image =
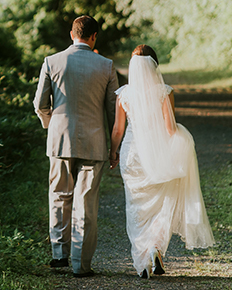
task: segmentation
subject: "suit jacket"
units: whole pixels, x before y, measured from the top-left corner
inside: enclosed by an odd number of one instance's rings
[[[107,152],[106,135],[104,116],[108,117],[107,118],[110,134],[114,123],[115,111],[115,102],[116,96],[114,92],[118,87],[118,79],[113,65],[113,61],[93,52],[88,46],[81,44],[77,45],[72,45],[65,50],[61,52],[45,58],[40,74],[39,81],[34,101],[35,110],[42,123],[44,128],[48,128],[47,151],[47,156],[64,157],[73,157],[92,160],[107,160],[108,156]]]

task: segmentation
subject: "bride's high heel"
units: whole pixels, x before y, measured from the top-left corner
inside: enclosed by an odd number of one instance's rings
[[[152,273],[157,275],[161,275],[165,273],[164,266],[162,260],[161,255],[158,249],[155,248],[154,247],[150,253],[150,255],[152,263]]]
[[[143,273],[142,271],[139,275],[139,277],[147,279],[151,278],[150,277],[150,275],[152,271],[151,270],[151,266],[150,265],[146,267],[143,271]]]

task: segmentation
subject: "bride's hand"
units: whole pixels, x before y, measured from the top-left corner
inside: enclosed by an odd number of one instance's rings
[[[118,165],[119,161],[119,154],[117,153],[113,153],[115,154],[110,153],[109,162],[110,160],[110,169],[113,169]]]

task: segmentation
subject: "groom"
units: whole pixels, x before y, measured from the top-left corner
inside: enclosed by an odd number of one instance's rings
[[[70,253],[73,270],[75,277],[85,277],[94,275],[91,265],[91,260],[97,245],[97,220],[99,196],[99,186],[103,170],[104,162],[108,159],[104,118],[106,114],[110,135],[114,123],[115,109],[115,96],[114,92],[118,87],[117,76],[112,61],[92,51],[95,44],[98,32],[98,24],[95,19],[89,16],[82,16],[75,19],[72,25],[71,36],[73,44],[64,51],[45,58],[40,74],[39,81],[34,101],[35,110],[44,128],[48,128],[47,147],[47,154],[50,158],[49,189],[50,235],[53,255],[53,259],[50,263],[51,267],[61,267],[68,266],[68,260]]]

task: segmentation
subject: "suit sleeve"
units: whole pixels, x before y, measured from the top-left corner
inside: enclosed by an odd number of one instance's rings
[[[109,81],[106,92],[105,105],[107,118],[109,130],[110,135],[111,135],[114,123],[115,117],[115,110],[116,96],[115,92],[118,88],[119,86],[118,84],[118,80],[115,68],[113,62],[114,61],[111,61],[110,66],[110,74]]]
[[[37,89],[33,103],[34,105],[35,111],[37,115],[41,121],[43,128],[48,128],[52,113],[51,106],[51,95],[52,91],[51,86],[51,82],[48,69],[47,59],[45,58],[44,62],[42,66],[39,78],[39,82],[37,88]]]

